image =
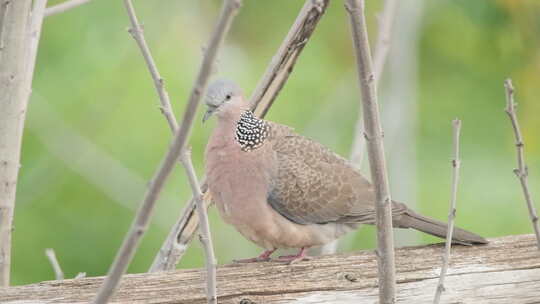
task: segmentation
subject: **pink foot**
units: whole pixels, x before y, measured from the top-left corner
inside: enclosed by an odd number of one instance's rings
[[[271,249],[273,250],[267,250],[262,253],[257,257],[244,259],[234,260],[232,261],[235,263],[248,263],[259,262],[270,261],[271,259],[270,257],[272,253],[276,251],[276,249]]]
[[[281,262],[285,262],[290,265],[291,264],[299,262],[305,260],[309,260],[312,258],[309,256],[307,256],[306,252],[307,248],[306,247],[302,247],[299,252],[295,255],[292,255],[280,256],[276,259],[273,261]]]

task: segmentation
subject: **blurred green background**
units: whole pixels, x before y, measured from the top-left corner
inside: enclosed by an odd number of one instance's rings
[[[54,248],[67,278],[84,271],[90,276],[105,275],[139,204],[148,181],[165,153],[171,138],[167,123],[158,110],[158,100],[149,74],[135,43],[126,31],[128,21],[122,1],[96,1],[59,15],[48,17],[44,22],[25,135],[15,214],[12,284],[24,284],[55,278],[44,254],[45,248]],[[511,0],[501,1],[409,1],[402,1],[396,30],[413,29],[408,33],[397,34],[402,42],[393,49],[379,89],[385,126],[393,126],[385,138],[394,199],[408,202],[424,214],[445,220],[450,193],[451,119],[462,118],[462,166],[458,202],[457,224],[487,237],[532,232],[519,184],[512,171],[516,164],[514,144],[509,121],[503,111],[505,105],[503,79],[512,77],[517,91],[518,111],[525,139],[532,195],[540,201],[540,118],[540,2]],[[341,1],[333,1],[302,54],[290,79],[269,113],[268,119],[293,126],[300,133],[318,140],[344,156],[348,157],[358,113],[359,93],[347,17]],[[217,18],[221,2],[216,0],[186,1],[139,1],[135,5],[148,42],[170,94],[177,118],[181,115],[201,60],[201,51]],[[219,57],[217,76],[235,79],[250,94],[302,6],[303,1],[245,1]],[[145,272],[191,193],[182,169],[178,166],[169,181],[156,209],[152,223],[130,267],[129,272]],[[260,250],[223,222],[212,207],[210,220],[219,264],[228,263],[234,258],[254,256]],[[200,124],[202,107],[198,114],[191,141],[195,167],[202,176],[204,146],[215,122]],[[341,243],[340,251],[374,248],[374,229],[367,228],[349,236]],[[200,245],[195,241],[178,267],[199,267],[204,263]],[[413,233],[398,234],[399,244],[410,245],[438,241],[434,238]],[[380,1],[367,1],[371,41],[376,37],[376,15],[381,9]],[[392,111],[399,108],[401,97],[407,101],[404,110]],[[406,83],[405,93],[394,89]]]

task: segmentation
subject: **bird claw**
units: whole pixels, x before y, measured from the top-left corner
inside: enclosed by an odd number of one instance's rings
[[[272,259],[269,257],[260,257],[260,256],[258,257],[242,259],[234,259],[233,262],[236,263],[246,263],[263,262],[269,261]]]
[[[311,260],[312,258],[313,257],[307,255],[306,252],[306,248],[302,248],[298,253],[294,255],[290,255],[280,256],[276,259],[272,260],[278,262],[284,262],[288,264],[289,265],[302,261],[307,260]]]
[[[277,249],[273,249],[271,250],[267,250],[258,256],[257,257],[244,259],[233,260],[234,263],[244,263],[263,262],[269,261],[272,259],[270,258],[271,254]]]
[[[276,259],[273,259],[272,261],[285,263],[289,265],[297,263],[303,261],[311,260],[313,258],[310,256],[305,256],[307,255],[301,256],[294,255],[291,255],[287,256],[281,256]]]

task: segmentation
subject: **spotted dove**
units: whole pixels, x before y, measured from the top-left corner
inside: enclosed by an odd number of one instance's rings
[[[244,262],[269,260],[272,253],[279,248],[300,248],[299,254],[281,257],[277,260],[293,262],[306,258],[305,248],[326,244],[355,229],[361,224],[375,224],[374,192],[373,185],[354,168],[348,160],[336,154],[319,143],[296,133],[289,127],[257,118],[250,110],[241,90],[235,83],[225,80],[218,80],[209,86],[205,102],[208,107],[203,122],[213,114],[217,115],[217,125],[208,142],[205,155],[208,187],[221,216],[226,222],[232,225],[245,237],[267,250],[258,257],[244,260]],[[393,226],[400,228],[412,228],[439,237],[445,237],[447,228],[445,223],[423,216],[411,210],[404,203],[392,202]],[[457,243],[470,244],[487,242],[483,237],[456,227],[452,239]]]

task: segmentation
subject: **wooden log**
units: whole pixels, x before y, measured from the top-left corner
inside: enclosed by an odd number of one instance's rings
[[[284,265],[273,262],[222,266],[218,270],[218,291],[219,303],[251,304],[272,303],[375,303],[378,299],[376,258],[373,251],[361,251],[354,253],[324,256],[292,265]],[[441,303],[540,303],[540,253],[536,250],[535,239],[533,234],[490,238],[490,244],[481,246],[452,246],[452,259],[446,279],[446,290],[443,294]],[[126,275],[112,303],[206,303],[204,276],[205,269],[182,269],[177,271]],[[396,251],[397,281],[397,303],[431,303],[436,287],[441,265],[442,244],[402,248]],[[48,281],[29,285],[0,289],[0,303],[10,304],[35,303],[85,303],[93,297],[104,277],[87,278],[57,281]]]

